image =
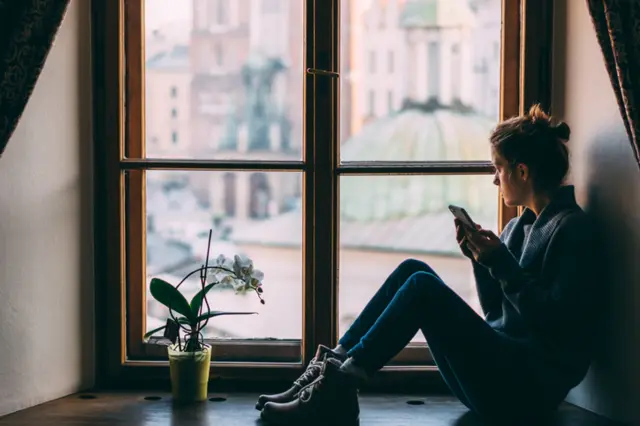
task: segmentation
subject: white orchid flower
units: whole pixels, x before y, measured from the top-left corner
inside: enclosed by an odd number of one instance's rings
[[[214,259],[210,265],[216,269],[211,269],[207,271],[207,279],[208,283],[218,283],[223,281],[225,277],[226,277],[233,273],[233,259],[228,258],[221,254],[221,255]]]
[[[245,255],[235,255],[234,260],[234,267],[233,269],[238,278],[245,279],[246,277],[250,277],[253,271],[253,261]]]
[[[254,288],[259,287],[262,283],[263,278],[264,280],[264,274],[261,270],[254,269],[251,274],[250,279],[249,285]]]
[[[221,278],[220,283],[224,285],[234,286],[235,281],[238,280],[232,275],[228,274]]]
[[[221,253],[214,261],[214,262],[212,266],[226,269],[232,271],[234,262],[233,259],[231,259],[222,254]]]
[[[246,291],[247,289],[246,287],[247,285],[245,281],[240,279],[235,278],[231,280],[230,279],[230,284],[236,293],[242,293]]]

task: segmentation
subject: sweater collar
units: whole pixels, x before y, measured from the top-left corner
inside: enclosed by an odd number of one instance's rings
[[[517,246],[521,247],[520,265],[524,267],[531,263],[542,250],[546,248],[555,228],[560,222],[567,212],[579,209],[575,199],[575,190],[574,186],[563,186],[556,191],[553,195],[550,202],[537,217],[533,211],[527,208],[517,220],[513,230],[510,234],[505,242],[508,247],[514,252]],[[524,226],[532,224],[531,230],[524,239]]]

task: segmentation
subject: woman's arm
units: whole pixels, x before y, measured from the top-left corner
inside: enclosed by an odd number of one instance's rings
[[[489,273],[488,269],[472,259],[473,271],[476,283],[476,287],[481,307],[487,321],[490,321],[498,319],[502,316],[502,307],[503,295],[500,283]]]

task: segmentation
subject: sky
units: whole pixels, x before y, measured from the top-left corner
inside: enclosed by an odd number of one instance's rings
[[[190,22],[192,13],[192,0],[145,0],[145,23],[146,31],[149,32],[169,22],[182,21]]]
[[[192,0],[145,0],[146,25],[147,31],[151,31],[168,22],[177,21],[191,21],[192,9]],[[359,8],[362,9],[368,8],[373,0],[347,0],[359,4]],[[302,0],[287,0],[290,1],[304,1]]]

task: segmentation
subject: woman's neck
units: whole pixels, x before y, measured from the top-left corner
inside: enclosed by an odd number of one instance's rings
[[[527,203],[526,207],[533,211],[537,217],[551,201],[551,196],[547,193],[534,193],[530,198],[529,202]]]

